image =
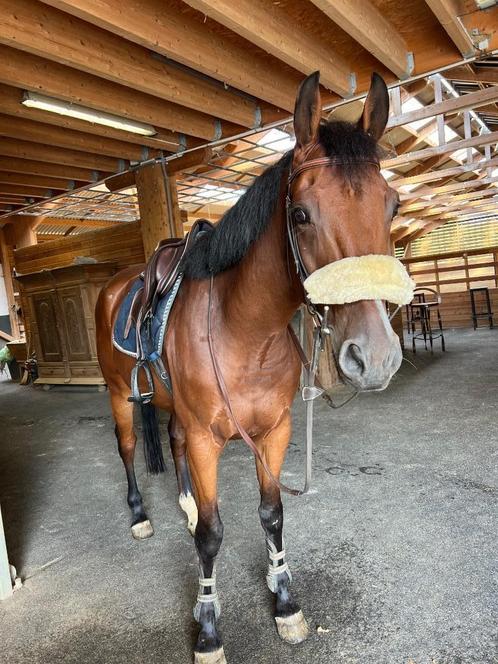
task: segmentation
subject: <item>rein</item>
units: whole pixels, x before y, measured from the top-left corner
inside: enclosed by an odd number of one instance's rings
[[[347,404],[359,394],[357,390],[341,404],[336,405],[325,391],[316,376],[319,354],[323,348],[324,338],[331,333],[328,323],[329,306],[324,306],[324,313],[320,314],[308,297],[303,284],[309,273],[302,258],[291,213],[292,204],[291,193],[291,186],[296,177],[306,170],[323,166],[332,166],[344,164],[344,161],[333,157],[320,157],[310,160],[306,160],[319,143],[314,143],[306,150],[305,161],[288,174],[286,201],[286,224],[288,240],[295,264],[297,275],[303,287],[305,302],[315,324],[313,336],[313,347],[311,360],[308,359],[291,325],[288,326],[288,331],[305,370],[305,384],[302,390],[302,397],[306,404],[306,468],[305,483],[302,490],[294,489],[287,486],[274,476],[253,439],[241,424],[234,412],[228,390],[215,353],[212,331],[212,295],[214,275],[211,275],[209,286],[207,332],[209,350],[218,385],[227,409],[239,434],[261,464],[271,481],[282,491],[294,496],[300,496],[309,492],[312,472],[313,412],[314,400],[321,395],[330,407],[339,408]],[[379,161],[364,159],[361,163],[371,163],[380,168]],[[334,352],[334,363],[338,366],[338,362]]]

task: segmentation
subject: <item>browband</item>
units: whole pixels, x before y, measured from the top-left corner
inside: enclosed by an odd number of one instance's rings
[[[378,160],[363,158],[358,158],[351,161],[342,159],[338,157],[331,157],[327,156],[323,157],[318,157],[314,159],[310,160],[307,159],[312,152],[319,145],[318,141],[309,146],[305,153],[303,162],[293,170],[289,172],[288,183],[288,188],[296,177],[303,172],[316,167],[325,166],[330,166],[343,165],[351,163],[367,163],[375,165],[380,171],[380,164]]]

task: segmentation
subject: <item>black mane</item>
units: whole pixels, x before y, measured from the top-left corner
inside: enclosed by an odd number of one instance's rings
[[[277,204],[283,176],[287,176],[293,156],[292,151],[285,155],[256,179],[241,198],[223,216],[213,231],[200,237],[184,259],[182,269],[186,277],[194,279],[204,279],[224,271],[236,264],[245,256],[249,248],[265,232]],[[372,137],[358,128],[356,124],[339,121],[321,123],[318,139],[328,155],[340,158],[344,165],[344,176],[351,178],[359,171],[359,160],[378,160],[378,145]]]

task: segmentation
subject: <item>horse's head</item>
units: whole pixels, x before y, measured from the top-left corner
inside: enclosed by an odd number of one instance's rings
[[[312,274],[324,266],[339,267],[338,261],[351,257],[371,257],[366,260],[341,262],[336,280],[335,289],[346,288],[350,276],[356,281],[353,295],[314,301],[331,304],[332,339],[339,366],[344,378],[359,390],[383,390],[400,366],[402,357],[399,340],[390,325],[383,300],[389,296],[389,283],[383,283],[379,274],[387,264],[385,282],[389,282],[392,271],[397,269],[394,260],[386,257],[391,255],[390,226],[399,204],[398,195],[386,182],[379,170],[377,142],[386,128],[389,108],[388,91],[382,78],[374,73],[361,118],[356,124],[341,122],[324,122],[321,118],[319,75],[315,72],[304,81],[299,91],[295,107],[294,124],[296,138],[289,190],[290,220],[306,272]],[[376,290],[371,285],[380,279],[382,288]]]

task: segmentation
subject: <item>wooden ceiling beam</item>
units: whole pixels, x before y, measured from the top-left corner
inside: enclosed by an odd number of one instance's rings
[[[437,124],[435,120],[430,122],[425,126],[416,131],[415,135],[408,138],[396,145],[395,149],[397,154],[403,154],[409,152],[421,142],[423,141],[432,133],[437,129]]]
[[[54,178],[68,179],[87,183],[90,182],[95,182],[109,174],[106,172],[100,173],[95,170],[51,163],[20,158],[6,157],[0,156],[0,170],[18,174],[39,175]]]
[[[462,149],[471,148],[475,148],[493,144],[498,142],[498,131],[484,134],[467,139],[452,141],[445,144],[427,148],[421,150],[408,153],[389,159],[382,161],[382,167],[391,169],[401,165],[415,161],[427,159],[431,157],[446,155]]]
[[[10,172],[0,171],[0,183],[5,184],[25,185],[30,186],[42,187],[46,189],[53,189],[69,191],[83,185],[83,183],[77,183],[73,180],[65,180],[58,178],[53,178],[42,176],[35,176]]]
[[[181,146],[179,134],[155,127],[157,133],[153,137],[145,136],[126,131],[65,116],[25,106],[21,103],[24,98],[24,93],[22,89],[0,83],[0,113],[25,118],[30,120],[54,125],[58,127],[92,134],[108,138],[170,152],[177,152],[181,147],[190,148],[195,147],[200,141],[191,137],[185,137]]]
[[[29,198],[47,198],[55,194],[49,190],[43,188],[33,187],[25,185],[16,185],[0,183],[0,195],[11,195]]]
[[[401,214],[412,214],[419,219],[427,217],[431,217],[449,212],[457,212],[464,207],[466,207],[483,204],[488,205],[492,203],[487,198],[495,196],[497,197],[493,202],[494,204],[498,200],[498,190],[496,187],[482,191],[477,191],[472,193],[462,194],[459,196],[454,196],[453,199],[446,199],[447,203],[443,206],[443,201],[435,201],[433,207],[415,212],[410,212],[406,209],[401,208]],[[406,206],[408,209],[410,206]]]
[[[466,202],[472,200],[486,198],[489,196],[498,195],[498,188],[493,187],[486,189],[473,192],[466,189],[461,190],[465,193],[460,194],[444,193],[440,195],[436,195],[429,200],[420,200],[413,202],[405,202],[400,208],[400,213],[404,215],[409,215],[421,212],[415,216],[425,216],[425,213],[442,205],[457,205],[462,201]],[[495,183],[498,178],[490,178]]]
[[[498,7],[495,5],[484,10],[476,9],[474,2],[459,0],[463,6],[460,15],[460,21],[467,34],[471,35],[477,50],[482,52],[486,51],[491,52],[498,48],[498,32],[497,28],[498,22]],[[469,11],[469,3],[472,8],[475,11]]]
[[[185,0],[187,4],[218,22],[304,74],[309,74],[319,69],[322,84],[343,97],[350,95],[352,91],[351,82],[351,68],[339,54],[333,52],[315,35],[309,35],[291,20],[284,8],[264,0]]]
[[[398,31],[379,11],[369,0],[319,0],[311,0],[318,8],[388,68],[401,79],[409,75],[408,53],[409,49],[405,40]]]
[[[243,130],[241,126],[218,121],[213,117],[106,80],[8,46],[0,45],[0,82],[19,88],[40,93],[66,101],[159,127],[209,140],[235,134]]]
[[[209,26],[185,13],[179,12],[175,6],[163,0],[127,0],[125,12],[121,0],[44,0],[45,4],[51,5],[142,46],[165,56],[215,79],[290,112],[294,109],[295,94],[301,77],[297,74],[283,72],[277,63],[270,62],[264,54],[248,53],[246,46],[209,29]]]
[[[66,13],[32,0],[16,0],[15,5],[9,0],[0,0],[0,13],[2,17],[2,29],[0,33],[0,42],[22,50],[129,87],[165,100],[246,127],[258,126],[260,115],[255,101],[226,89],[220,84],[196,76],[165,61],[152,57],[149,51]]]
[[[23,118],[0,114],[0,136],[46,144],[59,147],[87,153],[100,154],[130,161],[145,161],[160,155],[159,151],[113,139],[100,137],[87,133],[61,128],[48,124],[37,122]]]
[[[2,205],[5,204],[10,206],[13,205],[24,205],[25,203],[25,197],[23,196],[15,196],[1,195],[0,193],[0,202]]]
[[[399,188],[405,185],[415,184],[419,184],[436,181],[452,176],[457,177],[469,172],[473,173],[474,170],[482,170],[493,167],[498,167],[498,157],[488,160],[482,159],[471,164],[465,164],[451,168],[443,169],[439,171],[435,170],[429,173],[425,173],[411,176],[407,174],[402,175],[397,179],[393,179],[389,180],[389,185],[395,188]]]
[[[59,164],[71,167],[78,167],[106,173],[113,173],[122,171],[128,167],[128,163],[123,160],[116,159],[111,157],[72,150],[31,142],[8,138],[4,138],[0,143],[0,156],[31,160]]]
[[[461,65],[445,72],[445,76],[448,80],[464,82],[498,84],[498,69],[494,67],[484,67],[476,68],[469,65]]]
[[[428,105],[418,109],[396,116],[390,116],[387,127],[388,129],[424,119],[446,114],[455,113],[465,110],[477,108],[486,104],[498,101],[498,86],[492,86],[479,91],[451,98],[441,102]]]
[[[428,5],[450,37],[462,55],[467,58],[475,53],[475,48],[471,38],[459,19],[459,12],[461,12],[461,4],[460,0],[425,0]]]
[[[67,226],[101,228],[113,226],[119,223],[125,223],[123,222],[118,222],[101,220],[91,219],[79,219],[56,217],[45,216],[42,221],[42,225],[51,226],[65,227]]]
[[[423,197],[430,196],[436,197],[442,194],[469,190],[498,182],[498,177],[487,177],[487,178],[468,180],[470,181],[458,182],[436,187],[424,187],[413,192],[400,195],[400,200],[403,201],[418,200]]]

